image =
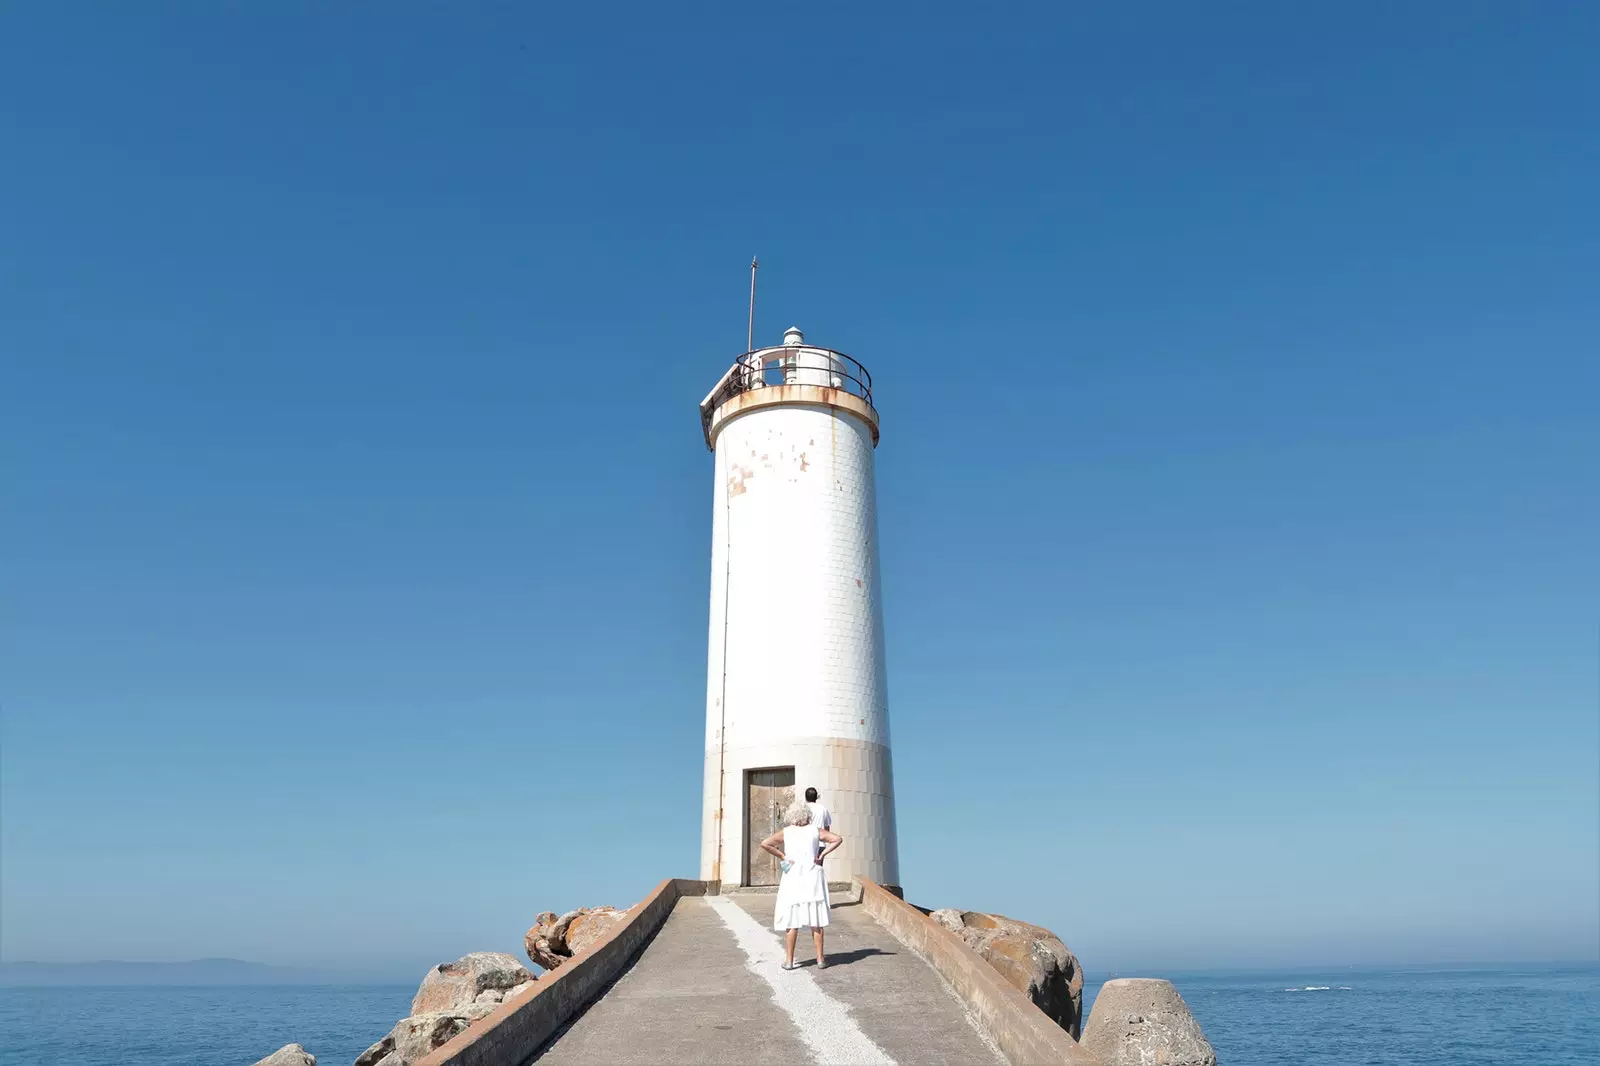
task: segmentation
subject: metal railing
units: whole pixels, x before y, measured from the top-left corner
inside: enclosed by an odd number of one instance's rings
[[[749,351],[740,356],[701,405],[702,424],[708,440],[711,417],[716,408],[738,394],[781,385],[811,385],[839,389],[864,401],[869,407],[873,406],[871,376],[864,366],[847,354],[810,345],[783,345]]]
[[[845,353],[809,345],[781,345],[749,351],[740,356],[701,404],[702,426],[709,448],[711,416],[717,407],[739,394],[780,385],[812,385],[837,389],[857,397],[873,408],[871,375],[863,365]]]

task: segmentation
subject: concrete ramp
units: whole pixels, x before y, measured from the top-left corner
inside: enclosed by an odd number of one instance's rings
[[[520,1066],[524,1064],[772,1063],[865,1066],[922,1063],[1099,1066],[1092,1056],[955,935],[871,880],[857,877],[848,895],[834,896],[833,923],[827,928],[827,969],[817,969],[805,934],[794,971],[783,971],[781,941],[770,928],[773,893],[715,895],[715,883],[668,878],[587,949],[502,1004],[491,1013],[419,1060],[416,1066]]]
[[[983,1037],[961,1001],[934,969],[899,943],[850,896],[836,896],[827,933],[827,968],[817,970],[808,933],[802,931],[796,957],[802,968],[782,971],[782,941],[771,929],[774,895],[752,894],[680,897],[654,938],[608,990],[555,1036],[532,1061],[551,1066],[614,1064],[750,1063],[809,1064],[1005,1064],[998,1050]]]

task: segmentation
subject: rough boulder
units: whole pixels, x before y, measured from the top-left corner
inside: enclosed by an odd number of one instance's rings
[[[257,1061],[253,1066],[316,1066],[316,1058],[307,1052],[303,1046],[297,1043],[291,1043],[268,1056]]]
[[[1083,974],[1077,959],[1059,938],[1046,929],[1002,916],[943,908],[928,915],[937,923],[958,935],[1013,986],[1023,993],[1076,1040],[1082,1031]]]
[[[473,1023],[495,1011],[500,1003],[533,986],[536,978],[514,957],[505,953],[476,952],[429,970],[412,1002],[412,1015],[399,1021],[389,1033],[359,1056],[354,1066],[410,1066],[466,1029]]]
[[[1107,982],[1097,995],[1082,1040],[1083,1046],[1104,1066],[1216,1066],[1217,1056],[1176,988],[1169,981],[1153,979],[1116,979]]]
[[[493,952],[473,952],[451,963],[442,963],[429,971],[412,1002],[411,1011],[413,1016],[448,1011],[481,1002],[499,1002],[506,991],[535,980],[534,975],[512,955]],[[479,998],[496,992],[501,993],[499,998]]]
[[[473,1022],[496,1009],[492,1004],[470,1006],[454,1011],[422,1013],[403,1019],[382,1039],[370,1047],[355,1060],[354,1066],[410,1066],[469,1027]]]
[[[558,916],[551,912],[540,913],[525,936],[525,947],[530,960],[548,971],[555,970],[567,961],[589,949],[625,919],[629,911],[607,907],[581,908]]]

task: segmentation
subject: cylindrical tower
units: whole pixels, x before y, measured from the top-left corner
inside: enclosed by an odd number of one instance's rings
[[[847,842],[826,863],[829,882],[847,881],[855,873],[894,887],[899,881],[877,540],[874,457],[879,431],[869,374],[844,353],[807,345],[799,329],[790,329],[782,345],[742,355],[701,404],[702,428],[716,459],[708,666],[706,760],[701,877],[731,885],[776,884],[778,865],[756,845],[780,826],[782,812],[812,786]]]

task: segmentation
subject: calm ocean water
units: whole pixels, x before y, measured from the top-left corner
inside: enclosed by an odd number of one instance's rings
[[[1600,965],[1489,970],[1309,970],[1231,975],[1169,974],[1217,1051],[1220,1066],[1506,1066],[1591,1066],[1600,1061]],[[1099,983],[1092,979],[1086,987],[1085,1017]]]
[[[1600,966],[1438,971],[1308,971],[1239,975],[1175,975],[1175,979],[1226,1066],[1478,1066],[1591,1066],[1600,1061]],[[319,1066],[346,1066],[406,1012],[414,986],[0,988],[0,1065],[25,1066],[244,1066],[289,1041],[299,1041],[318,1056]]]

